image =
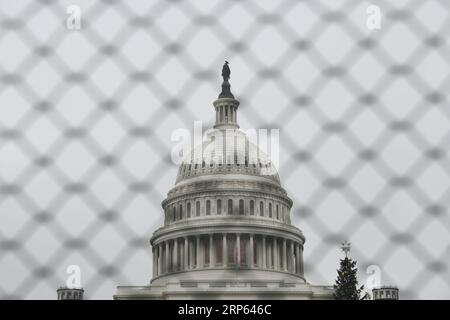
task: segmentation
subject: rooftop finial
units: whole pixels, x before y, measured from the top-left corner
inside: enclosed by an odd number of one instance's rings
[[[219,95],[219,98],[234,98],[233,94],[231,93],[229,80],[230,78],[231,71],[228,64],[229,64],[228,61],[225,61],[225,62],[222,69],[222,74],[223,80],[222,87],[222,91]]]

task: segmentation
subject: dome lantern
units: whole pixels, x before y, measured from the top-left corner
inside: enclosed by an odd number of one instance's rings
[[[213,102],[216,112],[216,121],[214,127],[216,129],[236,129],[240,127],[237,123],[237,109],[239,105],[239,101],[235,99],[233,94],[231,92],[231,86],[229,80],[231,72],[227,61],[225,61],[222,70],[222,74],[223,80],[221,93],[219,95],[217,100]]]

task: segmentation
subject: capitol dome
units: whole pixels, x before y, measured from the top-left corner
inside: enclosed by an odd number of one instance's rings
[[[222,74],[224,79],[218,99],[213,102],[215,113],[215,124],[204,141],[189,152],[180,166],[174,187],[168,193],[162,204],[165,224],[156,230],[150,240],[153,250],[153,276],[150,285],[141,287],[119,287],[115,299],[214,298],[298,298],[319,299],[332,297],[329,288],[309,285],[304,278],[303,253],[305,238],[300,230],[291,224],[290,214],[292,203],[281,183],[276,169],[270,159],[238,126],[237,117],[239,102],[230,91],[229,68],[226,63]]]

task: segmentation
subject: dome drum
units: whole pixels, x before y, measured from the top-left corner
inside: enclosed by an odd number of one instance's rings
[[[290,213],[291,203],[289,198],[282,197],[278,195],[236,190],[224,190],[220,192],[201,192],[194,194],[187,194],[182,196],[169,199],[163,203],[165,225],[169,225],[178,222],[202,219],[237,219],[239,220],[244,218],[254,220],[269,221],[290,224]]]

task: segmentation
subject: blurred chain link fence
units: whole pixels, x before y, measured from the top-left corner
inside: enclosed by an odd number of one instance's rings
[[[117,285],[148,283],[151,275],[151,251],[147,238],[163,222],[160,202],[175,181],[177,167],[170,162],[171,132],[178,128],[192,129],[194,120],[214,120],[212,103],[220,89],[220,68],[225,59],[230,60],[232,90],[241,102],[238,118],[241,128],[280,128],[280,174],[282,183],[294,201],[293,221],[306,235],[305,262],[306,277],[311,283],[334,284],[342,240],[352,242],[352,256],[359,261],[361,283],[367,276],[365,269],[372,264],[381,268],[381,283],[399,285],[402,298],[450,298],[450,242],[449,238],[450,166],[447,150],[450,144],[449,77],[450,4],[447,0],[373,1],[340,0],[220,1],[51,1],[1,1],[0,17],[0,298],[56,298],[55,288],[65,283],[67,266],[80,265],[87,297],[110,299]],[[382,15],[380,31],[366,28],[368,5],[379,5]],[[81,30],[70,30],[66,24],[70,4],[81,8]]]

